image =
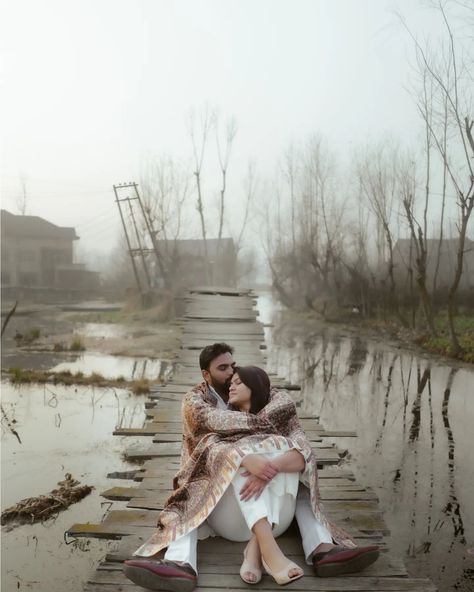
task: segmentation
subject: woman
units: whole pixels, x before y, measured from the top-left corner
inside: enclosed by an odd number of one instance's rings
[[[303,570],[284,555],[275,541],[275,537],[281,534],[287,529],[294,517],[298,487],[299,473],[305,469],[304,456],[290,443],[291,448],[285,452],[273,451],[257,455],[248,455],[243,458],[239,471],[208,519],[209,524],[217,534],[227,539],[240,541],[250,540],[244,552],[244,559],[240,572],[241,577],[247,584],[257,584],[262,578],[262,565],[278,584],[285,584],[303,577]],[[267,404],[270,394],[270,381],[268,376],[262,369],[252,366],[236,368],[229,391],[229,404],[234,410],[257,415]],[[271,462],[269,475],[275,474],[268,482],[253,478],[256,488],[264,488],[255,494],[246,484],[251,473],[244,468],[254,462],[262,462],[262,456]]]

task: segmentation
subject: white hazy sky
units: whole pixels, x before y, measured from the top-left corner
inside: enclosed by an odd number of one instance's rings
[[[111,185],[139,178],[140,165],[149,154],[167,153],[183,159],[191,154],[184,120],[191,107],[199,108],[206,102],[219,107],[222,116],[235,116],[238,128],[230,174],[234,176],[229,199],[240,199],[238,178],[250,158],[256,161],[259,171],[268,174],[290,142],[303,140],[312,132],[322,132],[337,151],[346,152],[366,139],[388,132],[409,143],[416,137],[418,121],[412,99],[406,89],[409,81],[412,47],[394,13],[398,9],[420,36],[440,34],[440,19],[415,0],[3,0],[1,19],[2,86],[0,95],[2,148],[1,161],[2,207],[18,213],[17,198],[21,191],[20,176],[25,179],[28,197],[28,213],[44,217],[59,225],[75,226],[84,249],[108,250],[116,241],[119,224]]]

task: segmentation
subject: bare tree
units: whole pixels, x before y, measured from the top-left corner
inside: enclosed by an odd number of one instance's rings
[[[27,190],[27,178],[23,173],[20,177],[20,192],[17,198],[17,208],[21,215],[26,215],[28,206],[29,198]]]
[[[411,237],[411,245],[415,251],[415,258],[416,280],[428,328],[432,336],[436,335],[434,320],[432,301],[427,285],[427,264],[428,258],[426,230],[427,226],[427,215],[429,199],[429,175],[427,175],[427,181],[425,187],[425,197],[423,209],[423,218],[421,224],[416,217],[415,204],[416,185],[415,166],[415,162],[412,156],[406,157],[405,162],[400,164],[399,175],[399,189],[403,206],[405,210]],[[410,255],[410,266],[411,264],[411,253]]]
[[[256,168],[254,162],[249,162],[246,177],[244,181],[245,201],[245,206],[241,229],[235,242],[237,252],[240,249],[244,233],[247,228],[247,224],[251,206],[254,200],[254,195],[256,187]]]
[[[190,175],[184,166],[175,162],[170,156],[162,156],[146,163],[141,178],[140,184],[142,188],[144,208],[154,236],[154,245],[158,252],[158,265],[166,286],[172,288],[174,281],[175,272],[178,266],[178,256],[177,241],[181,236],[184,212],[190,193]]]
[[[212,283],[212,271],[210,265],[208,251],[206,226],[203,197],[202,192],[202,170],[205,152],[209,134],[214,124],[215,118],[214,113],[207,104],[201,111],[199,121],[197,121],[195,110],[191,110],[188,121],[188,130],[191,141],[195,168],[194,172],[197,194],[197,209],[199,214],[201,226],[201,231],[204,244],[204,250],[206,262],[206,267],[208,275],[208,280]]]
[[[448,42],[435,50],[430,47],[424,48],[403,20],[402,21],[414,43],[418,62],[424,70],[433,87],[438,103],[447,107],[442,113],[448,121],[439,116],[439,110],[430,113],[430,118],[424,116],[425,123],[431,136],[433,143],[441,157],[448,177],[455,191],[458,218],[457,227],[457,249],[455,269],[448,294],[448,319],[453,353],[457,355],[461,352],[461,347],[455,331],[454,320],[456,312],[456,297],[463,270],[465,242],[468,225],[474,206],[474,173],[473,169],[474,147],[472,132],[473,121],[472,114],[472,80],[465,68],[466,59],[460,50],[451,27],[444,3],[438,2],[436,6],[444,24]],[[452,131],[447,142],[445,133],[447,127]]]
[[[400,309],[395,275],[394,260],[394,237],[392,228],[396,211],[395,207],[398,196],[397,169],[399,159],[397,146],[385,141],[367,149],[357,164],[357,173],[361,191],[376,218],[379,266],[383,265],[388,258],[387,273],[390,284],[389,297],[395,314],[404,326],[409,326]]]
[[[225,195],[227,184],[227,173],[232,147],[237,131],[236,123],[234,118],[229,119],[226,124],[225,135],[225,147],[222,149],[219,137],[219,121],[216,113],[215,120],[215,129],[217,148],[218,158],[222,177],[221,178],[219,213],[218,239],[219,243],[222,237],[224,219],[225,199]]]

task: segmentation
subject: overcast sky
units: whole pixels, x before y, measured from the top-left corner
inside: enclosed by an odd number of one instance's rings
[[[290,141],[297,142],[317,131],[326,136],[337,151],[345,153],[364,140],[388,132],[407,142],[414,142],[420,125],[408,91],[412,47],[394,12],[399,10],[421,37],[440,34],[440,19],[416,0],[4,0],[1,19],[2,85],[1,96],[2,160],[1,167],[2,207],[18,214],[17,197],[21,191],[20,176],[26,181],[29,214],[40,215],[59,225],[75,226],[85,249],[107,250],[117,241],[118,217],[111,185],[139,178],[141,164],[152,154],[167,153],[184,160],[191,154],[185,123],[190,108],[208,103],[218,107],[223,117],[235,116],[238,128],[231,168],[231,200],[240,198],[238,178],[249,159],[255,160],[262,175],[271,172]]]

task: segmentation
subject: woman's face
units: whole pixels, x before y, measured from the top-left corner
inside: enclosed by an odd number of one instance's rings
[[[238,374],[236,373],[232,376],[229,394],[229,403],[236,407],[241,411],[249,411],[251,406],[251,392],[250,388],[245,385],[241,380]]]

